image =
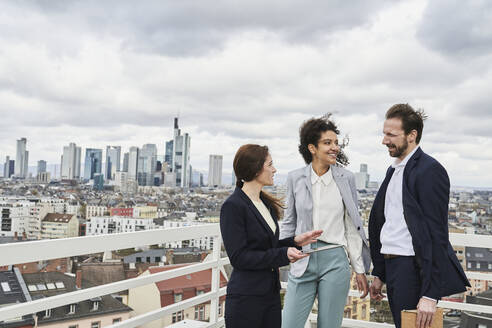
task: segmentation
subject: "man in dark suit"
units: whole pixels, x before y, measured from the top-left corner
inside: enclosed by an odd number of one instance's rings
[[[407,104],[396,104],[387,111],[383,132],[383,144],[388,147],[389,155],[395,158],[395,162],[388,168],[385,179],[376,196],[369,219],[369,236],[371,255],[374,266],[372,273],[375,277],[370,289],[371,299],[380,300],[384,297],[381,292],[383,284],[387,285],[388,299],[395,323],[397,328],[401,327],[401,311],[405,309],[418,309],[416,327],[421,328],[430,326],[436,307],[436,303],[441,297],[465,291],[469,283],[449,241],[448,230],[448,208],[450,183],[446,170],[439,162],[422,151],[419,146],[425,117],[424,111],[416,111]]]

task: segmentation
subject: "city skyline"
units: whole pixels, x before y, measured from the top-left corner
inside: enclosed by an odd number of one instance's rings
[[[428,113],[421,144],[423,150],[438,159],[448,171],[452,185],[492,187],[492,118],[490,85],[492,81],[492,44],[490,15],[492,4],[485,2],[429,1],[335,2],[299,2],[287,0],[280,3],[246,2],[240,8],[227,2],[216,3],[212,11],[208,3],[165,2],[140,4],[137,12],[130,2],[122,1],[116,6],[97,2],[29,3],[7,2],[0,4],[5,26],[0,32],[0,41],[7,52],[0,53],[0,112],[0,162],[4,163],[5,157],[16,158],[15,140],[27,137],[30,167],[40,160],[58,164],[62,147],[72,142],[83,148],[105,149],[106,145],[119,145],[125,153],[132,145],[157,144],[158,155],[165,155],[165,143],[173,134],[172,119],[179,115],[182,128],[192,137],[190,164],[206,173],[210,154],[223,154],[223,173],[231,172],[234,153],[242,143],[268,144],[279,175],[304,165],[297,151],[299,126],[306,119],[332,111],[342,133],[351,136],[347,152],[351,163],[347,168],[356,173],[361,163],[369,164],[371,180],[381,181],[392,160],[381,142],[384,113],[393,103],[407,103]]]

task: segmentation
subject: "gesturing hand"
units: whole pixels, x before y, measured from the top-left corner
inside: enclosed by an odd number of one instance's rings
[[[297,246],[304,246],[312,243],[317,241],[317,239],[323,232],[323,230],[315,230],[307,232],[306,232],[299,235],[295,236],[294,241]]]
[[[294,247],[289,247],[287,251],[287,256],[290,262],[293,263],[302,258],[309,256],[309,254],[304,254],[296,248]]]

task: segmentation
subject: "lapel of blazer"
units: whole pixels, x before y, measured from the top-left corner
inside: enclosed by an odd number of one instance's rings
[[[419,147],[408,161],[404,169],[403,178],[403,186],[404,190],[409,187],[408,186],[408,180],[410,172],[411,172],[417,163],[419,159],[423,152],[420,147]]]
[[[306,186],[308,192],[308,196],[312,199],[312,189],[311,176],[311,172],[312,168],[311,163],[304,168],[303,177],[304,175],[304,182]]]
[[[307,212],[303,215],[297,219],[299,225],[299,220],[304,220],[305,224],[306,231],[313,230],[313,205],[312,186],[311,179],[312,169],[312,165],[310,164],[303,169],[301,179],[304,181],[299,183],[304,183],[306,192],[304,202],[306,202],[306,208]],[[301,197],[301,195],[298,196]]]
[[[353,212],[353,207],[348,205],[353,203],[353,200],[347,178],[342,170],[340,170],[338,166],[332,165],[330,169],[332,170],[332,174],[335,182],[342,197],[343,202],[347,210],[350,217],[353,218],[355,214]]]
[[[377,218],[381,218],[383,223],[385,222],[384,210],[385,204],[385,198],[388,185],[391,178],[395,169],[391,166],[387,169],[387,171],[386,176],[376,196],[376,198],[374,202],[375,208],[377,212]]]
[[[245,201],[249,208],[254,214],[254,216],[256,219],[263,227],[266,231],[270,239],[270,241],[273,247],[273,238],[272,238],[274,235],[272,230],[269,226],[266,221],[260,213],[249,197],[239,188],[237,188],[238,191],[241,198]],[[273,214],[271,218],[274,218]],[[278,226],[276,230],[278,231]],[[276,221],[275,218],[274,221]]]

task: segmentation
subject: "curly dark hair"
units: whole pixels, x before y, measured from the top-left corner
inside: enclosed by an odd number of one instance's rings
[[[307,146],[310,144],[317,146],[323,132],[328,131],[332,131],[339,136],[340,132],[336,124],[330,119],[332,113],[328,113],[320,118],[312,118],[304,122],[301,126],[299,132],[300,137],[299,152],[302,156],[307,165],[312,162],[312,155]],[[340,146],[340,151],[337,157],[337,164],[341,166],[345,166],[349,164],[349,161],[342,149],[345,145],[345,143]]]

